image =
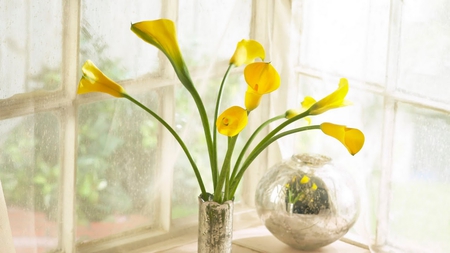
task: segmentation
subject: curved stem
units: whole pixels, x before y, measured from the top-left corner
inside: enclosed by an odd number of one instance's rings
[[[124,93],[124,97],[131,101],[132,102],[137,105],[150,114],[162,124],[173,136],[177,141],[183,150],[187,157],[193,169],[201,190],[202,194],[202,196],[206,196],[206,191],[199,171],[197,166],[194,161],[188,149],[183,141],[172,127],[163,119],[157,114],[147,107],[129,95]]]
[[[212,161],[211,163],[217,164],[215,165],[217,166],[211,167],[213,186],[215,190],[218,178],[217,161],[217,133],[215,125],[216,121],[217,121],[219,109],[222,97],[223,90],[225,82],[233,65],[234,64],[230,64],[227,69],[224,75],[219,89],[215,107],[213,122],[213,157],[211,157]]]
[[[206,110],[202,101],[196,89],[189,89],[188,91],[190,92],[196,104],[196,106],[200,115],[201,120],[207,145],[211,169],[217,171],[217,166],[216,162],[213,161],[214,155],[214,147],[211,134],[208,117],[207,116]]]
[[[271,123],[277,120],[282,119],[284,118],[284,114],[283,114],[272,118],[263,123],[255,130],[246,143],[242,149],[237,160],[236,161],[230,178],[231,178],[232,181],[234,177],[235,177],[238,170],[240,164],[247,150],[259,132],[265,127]]]
[[[263,141],[260,142],[250,154],[245,161],[238,173],[234,179],[231,183],[230,192],[230,196],[234,196],[235,193],[240,181],[241,180],[244,173],[249,166],[258,155],[266,148],[272,143],[278,139],[291,134],[303,131],[311,130],[316,129],[320,129],[320,125],[315,125],[311,126],[308,126],[297,128],[290,130],[284,132],[270,138],[270,139]]]

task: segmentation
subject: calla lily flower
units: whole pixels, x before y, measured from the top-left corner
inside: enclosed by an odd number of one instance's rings
[[[258,107],[260,103],[261,99],[263,95],[259,93],[254,90],[249,86],[248,87],[245,96],[245,106],[247,111],[251,111]]]
[[[192,89],[193,87],[189,72],[184,61],[178,44],[174,22],[166,19],[158,19],[160,20],[144,21],[132,24],[131,29],[136,35],[148,43],[156,47],[165,54],[171,63],[179,79],[188,90]]]
[[[102,72],[88,59],[82,66],[82,71],[83,75],[79,83],[77,93],[81,94],[93,92],[100,92],[109,94],[115,97],[123,97],[126,93],[125,89],[121,86],[109,78]]]
[[[341,78],[340,80],[338,89],[324,98],[317,102],[311,97],[306,97],[302,103],[302,107],[308,107],[311,103],[310,111],[309,115],[317,115],[327,111],[333,109],[345,106],[352,104],[348,101],[344,100],[348,92],[348,82],[346,78]]]
[[[364,135],[360,130],[353,128],[347,128],[346,126],[329,123],[322,123],[320,126],[322,131],[326,134],[337,139],[345,146],[351,155],[354,155],[360,151],[364,144],[365,139]]]
[[[255,109],[259,104],[262,95],[269,93],[279,88],[280,84],[280,77],[278,73],[274,67],[270,63],[262,62],[256,62],[246,66],[244,70],[244,76],[247,83],[248,87],[245,98],[245,104],[248,111]]]
[[[244,108],[237,106],[232,106],[224,111],[218,118],[216,122],[216,126],[218,131],[222,134],[227,136],[232,137],[238,134],[244,129],[248,122],[248,117],[247,112]]]
[[[244,64],[248,64],[251,63],[257,58],[264,60],[265,56],[265,51],[262,45],[258,42],[254,40],[241,40],[237,45],[236,49],[233,55],[230,60],[230,64],[232,64],[236,66],[237,67]]]
[[[244,70],[244,76],[247,83],[254,91],[260,94],[266,94],[274,91],[279,88],[280,84],[280,77],[278,73],[274,67],[270,63],[262,62],[256,62],[246,66]]]

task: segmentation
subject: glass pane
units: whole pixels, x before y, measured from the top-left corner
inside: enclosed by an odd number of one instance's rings
[[[2,1],[2,8],[0,8],[0,74],[2,81],[0,88],[0,99],[6,98],[18,93],[22,93],[37,90],[54,90],[60,88],[61,72],[60,68],[62,56],[62,3],[59,1],[43,0],[36,4],[32,4],[28,1]]]
[[[400,53],[399,86],[402,90],[444,102],[450,103],[450,91],[448,88],[448,81],[450,78],[450,42],[450,23],[448,18],[450,10],[450,2],[443,0],[421,0],[411,2],[408,4],[403,4]]]
[[[33,116],[29,116],[0,121],[0,176],[8,209],[9,220],[17,253],[38,252],[46,252],[58,246],[58,209],[60,164],[59,143],[59,126],[57,118],[51,113],[40,113]]]
[[[106,0],[99,1],[82,1],[81,27],[80,40],[80,58],[81,64],[89,58],[108,76],[114,80],[123,80],[135,78],[150,73],[155,73],[159,66],[156,48],[138,38],[130,29],[131,23],[160,18],[161,0],[145,0],[133,1],[133,5],[128,2],[116,2],[113,4]]]
[[[346,99],[353,103],[353,105],[328,111],[322,114],[311,117],[311,124],[314,125],[324,122],[329,122],[344,125],[348,127],[361,129],[365,136],[365,142],[363,147],[360,152],[353,156],[349,154],[347,150],[340,142],[333,138],[324,134],[321,130],[314,130],[296,134],[295,139],[296,147],[295,152],[300,153],[304,152],[321,154],[332,158],[335,163],[350,172],[356,182],[360,193],[361,203],[361,211],[359,219],[348,235],[355,237],[355,239],[364,243],[368,243],[368,235],[373,232],[368,230],[375,228],[375,217],[374,212],[376,211],[379,183],[381,172],[381,149],[383,110],[383,97],[381,96],[355,89],[352,89],[352,83],[349,83],[350,87]],[[300,75],[300,84],[303,90],[298,96],[300,100],[307,96],[311,96],[317,100],[319,100],[335,90],[338,86],[338,80],[324,81],[306,76]],[[303,125],[308,124],[304,121]]]
[[[300,14],[302,18],[302,32],[300,63],[307,67],[330,73],[377,83],[384,84],[387,46],[389,7],[389,1],[371,1],[349,0],[340,1],[326,0],[319,0],[315,1],[303,1],[303,9]]]
[[[218,60],[229,60],[235,50],[237,43],[243,39],[249,39],[251,15],[251,0],[237,1],[226,1],[222,0],[206,1],[196,0],[194,1],[179,1],[179,13],[177,29],[180,46],[187,65],[191,67],[204,66]]]
[[[153,182],[158,181],[156,168],[158,168],[157,156],[159,125],[150,115],[126,99],[111,99],[103,101],[80,106],[79,115],[76,191],[77,203],[77,240],[82,241],[96,239],[141,226],[154,224],[156,206],[155,199],[159,194]],[[157,113],[159,109],[159,91],[153,91],[134,97]],[[160,92],[164,92],[161,88]]]
[[[407,252],[450,252],[450,211],[450,199],[447,194],[450,190],[450,172],[449,168],[450,160],[447,152],[450,148],[450,118],[448,114],[430,110],[417,108],[406,104],[399,104],[396,122],[392,185],[391,211],[389,217],[389,240],[392,245],[403,249]]]
[[[176,122],[177,130],[187,145],[200,171],[207,192],[213,193],[210,165],[206,143],[204,140],[204,134],[200,119],[195,105],[188,92],[184,88],[179,88],[176,94]],[[198,212],[198,202],[197,197],[201,192],[192,168],[182,150],[177,147],[178,154],[174,171],[174,183],[177,187],[173,187],[172,208],[172,217],[177,218],[187,216]],[[244,96],[247,86],[243,77],[240,73],[235,75],[230,75],[224,90],[222,104],[219,114],[228,107],[235,105],[243,106]],[[217,94],[216,93],[222,78],[211,78],[208,82],[209,92],[202,97],[211,122]],[[219,133],[217,136],[219,165],[221,165],[227,148],[227,138]],[[249,136],[248,129],[244,129],[240,134],[234,151],[240,151],[245,143]],[[236,196],[237,201],[240,196]],[[236,153],[233,157],[237,157]]]

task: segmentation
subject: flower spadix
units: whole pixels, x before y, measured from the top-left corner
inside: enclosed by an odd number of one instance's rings
[[[323,133],[335,138],[341,142],[347,149],[352,156],[359,152],[363,145],[365,140],[364,134],[360,130],[353,128],[347,128],[346,126],[333,124],[334,123],[322,123],[320,126]]]
[[[345,106],[352,104],[344,99],[347,94],[349,88],[347,79],[341,77],[338,88],[333,92],[324,98],[317,102],[311,97],[306,97],[302,104],[302,108],[310,108],[309,115],[315,115],[320,114],[329,110]]]
[[[217,119],[216,124],[217,130],[222,134],[227,136],[232,137],[238,134],[244,129],[248,122],[248,117],[247,112],[244,108],[237,106],[232,106],[224,111]]]
[[[165,19],[157,19],[159,20],[145,21],[132,24],[131,29],[138,37],[162,51],[167,57],[171,63],[179,79],[188,90],[193,88],[191,78],[182,56],[177,39],[175,26],[173,21]]]
[[[233,55],[230,60],[230,64],[232,64],[236,66],[237,67],[244,64],[248,64],[253,62],[256,58],[261,58],[259,59],[264,60],[265,56],[265,51],[262,45],[258,42],[254,40],[245,40],[245,39],[238,42],[238,43],[235,51]]]
[[[246,93],[245,100],[246,110],[251,111],[259,105],[262,95],[272,92],[279,88],[280,84],[280,77],[278,73],[274,67],[270,63],[262,62],[256,62],[254,63],[248,64],[244,70],[244,76],[248,86]]]
[[[81,94],[93,92],[99,92],[106,93],[115,97],[123,97],[126,92],[124,88],[109,78],[101,71],[88,59],[82,66],[82,71],[83,75],[79,83],[77,94]]]

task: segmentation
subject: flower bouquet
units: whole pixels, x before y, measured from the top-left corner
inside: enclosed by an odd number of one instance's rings
[[[240,133],[246,126],[251,112],[257,108],[261,100],[262,96],[278,89],[280,85],[280,76],[276,70],[270,62],[265,62],[265,51],[261,44],[253,40],[243,40],[237,43],[236,50],[230,59],[228,67],[218,89],[212,124],[209,119],[202,99],[191,78],[187,67],[183,59],[177,40],[175,25],[171,20],[159,19],[160,20],[138,22],[131,25],[131,30],[141,39],[159,49],[169,60],[179,80],[189,93],[194,101],[198,111],[203,129],[208,152],[209,164],[211,171],[213,189],[206,191],[204,184],[204,180],[194,159],[191,155],[189,148],[175,130],[163,118],[128,94],[124,88],[106,76],[89,60],[85,62],[82,68],[82,77],[79,83],[78,94],[93,92],[101,92],[109,94],[115,97],[127,99],[147,112],[164,126],[171,133],[187,156],[196,178],[201,192],[200,198],[204,201],[213,201],[221,204],[233,199],[237,189],[245,172],[257,156],[272,143],[285,136],[308,130],[320,130],[327,135],[334,137],[342,143],[353,156],[362,148],[364,141],[364,135],[360,130],[330,123],[323,123],[319,125],[308,125],[287,130],[285,128],[295,122],[306,117],[320,114],[332,109],[348,105],[345,97],[348,91],[348,83],[346,79],[341,79],[336,90],[321,100],[317,101],[310,97],[306,97],[302,103],[300,108],[288,110],[262,123],[250,136],[243,147],[239,152],[234,152],[236,142]],[[246,65],[243,72],[247,86],[244,101],[244,106],[233,106],[219,113],[223,91],[230,69]],[[228,141],[228,145],[224,159],[219,162],[217,149],[217,133],[224,135]],[[253,143],[258,134],[270,124],[277,121],[282,122],[257,143]],[[231,161],[233,153],[239,154],[233,165]]]

